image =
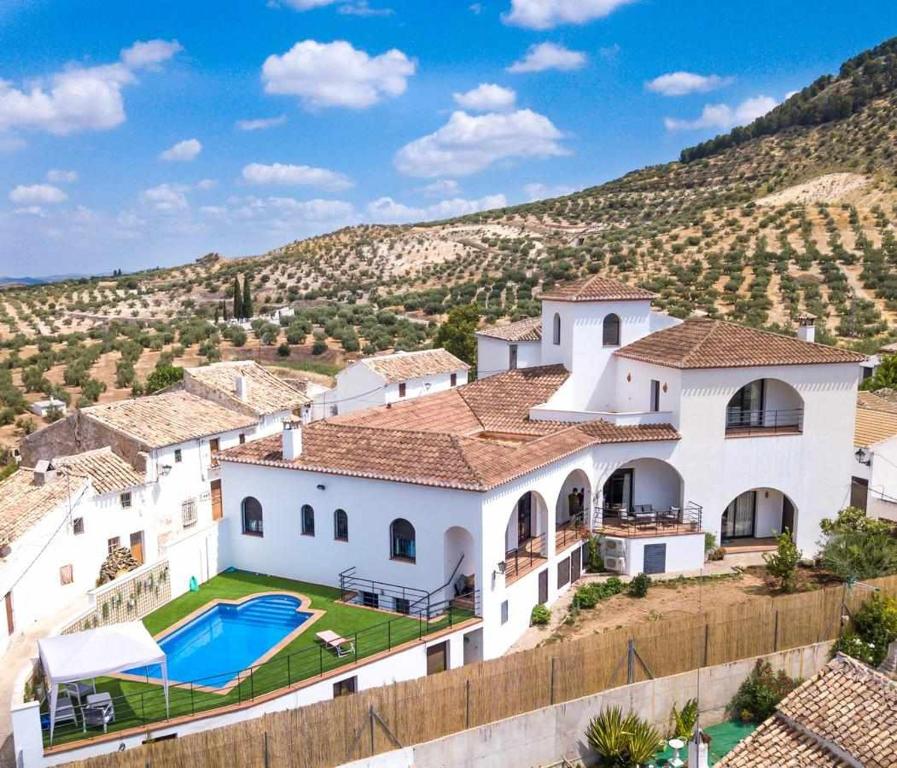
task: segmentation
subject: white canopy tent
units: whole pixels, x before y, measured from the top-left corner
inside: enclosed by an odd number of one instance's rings
[[[140,621],[110,625],[75,633],[45,638],[38,641],[39,653],[49,691],[50,737],[52,742],[55,725],[59,685],[85,680],[137,667],[160,664],[167,710],[168,704],[168,682],[166,656],[158,644]]]

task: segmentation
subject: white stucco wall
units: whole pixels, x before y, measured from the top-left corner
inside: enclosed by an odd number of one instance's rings
[[[541,353],[542,345],[540,341],[511,342],[484,335],[477,334],[477,375],[480,379],[509,370],[510,364],[510,349],[513,344],[517,344],[517,368],[526,368],[541,365]]]

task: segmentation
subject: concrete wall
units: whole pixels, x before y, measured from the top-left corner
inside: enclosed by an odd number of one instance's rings
[[[712,725],[725,719],[724,709],[755,664],[756,659],[747,659],[696,671],[621,687],[583,698],[534,711],[431,741],[346,764],[344,768],[497,768],[544,765],[565,759],[594,758],[584,738],[584,733],[591,718],[604,708],[617,706],[647,719],[666,733],[673,703],[680,707],[696,695],[700,675],[700,706],[703,725]],[[783,670],[791,676],[805,679],[817,673],[828,661],[830,643],[822,643],[765,656],[775,670]]]
[[[512,342],[483,335],[477,335],[477,375],[480,379],[509,370],[510,356],[510,348],[512,344],[517,344],[517,368],[525,368],[541,365],[541,342],[537,341],[519,342]]]

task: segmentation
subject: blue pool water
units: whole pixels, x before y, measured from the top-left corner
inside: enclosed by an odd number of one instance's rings
[[[169,681],[182,683],[189,682],[216,688],[226,686],[236,679],[237,673],[253,664],[268,651],[311,617],[310,613],[299,611],[300,601],[287,595],[265,595],[247,601],[239,605],[216,604],[158,642],[166,655]],[[157,665],[126,670],[130,674],[161,679],[161,667]]]

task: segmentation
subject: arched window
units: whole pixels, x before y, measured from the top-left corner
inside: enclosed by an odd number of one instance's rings
[[[620,342],[620,319],[618,315],[612,313],[605,317],[603,323],[603,346],[619,346]]]
[[[404,560],[411,562],[416,562],[416,537],[415,530],[412,524],[404,519],[395,519],[390,526],[390,555],[392,559]]]
[[[555,313],[553,320],[553,344],[558,345],[561,343],[561,319],[559,314]]]
[[[344,509],[337,509],[334,513],[334,539],[340,541],[348,541],[349,537],[348,516]]]
[[[315,520],[313,507],[307,504],[306,504],[301,507],[301,531],[302,535],[311,536],[315,536]]]
[[[241,506],[242,520],[242,530],[245,535],[263,536],[263,513],[262,506],[256,498],[252,497],[245,497],[242,502]]]

